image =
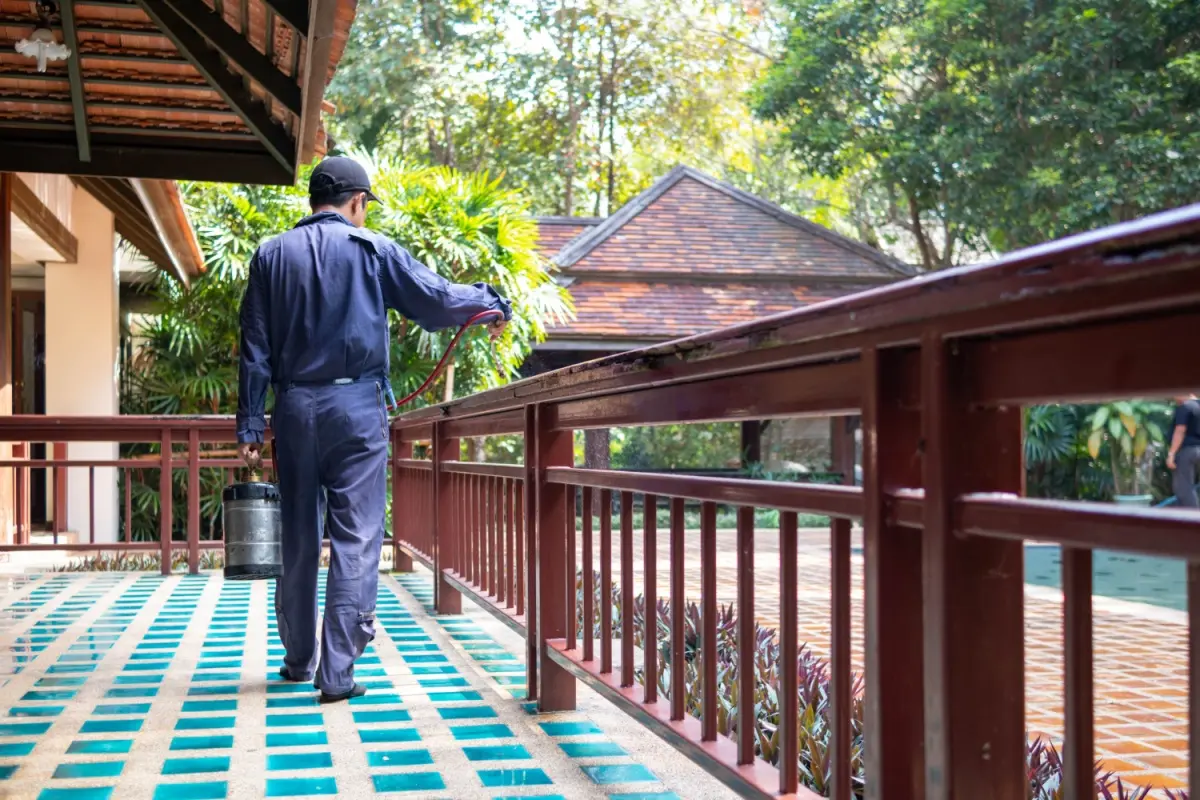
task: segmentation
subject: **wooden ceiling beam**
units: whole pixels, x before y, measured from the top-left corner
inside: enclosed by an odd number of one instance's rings
[[[27,225],[36,235],[53,248],[65,263],[74,263],[77,258],[78,244],[76,238],[24,181],[14,176],[12,192],[13,213]]]
[[[91,148],[80,58],[70,56],[67,60],[67,66],[76,137],[80,161],[87,162],[91,160]],[[69,48],[72,56],[80,51],[75,20],[74,0],[63,0],[60,8],[65,45]]]
[[[277,15],[298,32],[301,36],[308,37],[309,33],[309,4],[304,0],[264,0],[265,4],[273,10]]]
[[[245,74],[258,83],[273,97],[291,113],[298,116],[301,109],[301,91],[294,78],[290,78],[282,72],[262,53],[255,48],[244,35],[234,29],[200,0],[165,0],[166,4]]]
[[[296,145],[290,134],[275,121],[266,107],[257,101],[243,85],[240,77],[233,74],[226,68],[217,52],[209,48],[204,37],[163,0],[137,0],[140,6],[175,45],[177,49],[221,95],[239,115],[267,150],[289,173],[294,170]],[[167,175],[137,177],[173,177]],[[207,181],[215,178],[200,178]]]
[[[4,146],[0,148],[0,172],[25,171],[35,164],[40,172],[75,175],[128,177],[276,185],[290,185],[294,179],[292,168],[282,166],[276,158],[266,152],[222,147],[202,134],[190,139],[180,136],[165,137],[149,135],[97,138],[92,144],[92,161],[80,162],[74,142],[38,140],[20,141],[5,137]]]
[[[298,128],[296,159],[296,169],[312,160],[321,121],[320,115],[327,79],[336,23],[337,0],[313,0],[310,12],[310,36],[307,43],[306,54],[301,83],[304,87],[304,104]]]

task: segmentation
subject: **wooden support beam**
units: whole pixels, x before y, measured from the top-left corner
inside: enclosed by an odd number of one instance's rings
[[[21,171],[36,163],[43,172],[74,175],[119,176],[158,179],[189,180],[280,185],[292,184],[294,177],[290,168],[283,169],[277,159],[263,151],[252,152],[214,147],[214,141],[203,137],[130,136],[108,142],[93,142],[91,162],[80,162],[75,145],[61,142],[6,140],[0,150],[0,171]]]
[[[40,238],[52,247],[65,263],[74,263],[77,257],[77,239],[24,182],[14,176],[12,182],[12,212]]]
[[[15,175],[0,172],[0,416],[12,415],[13,409],[12,364],[14,327],[12,315],[13,304],[12,291],[12,197],[14,184],[19,182]],[[3,468],[0,472],[0,542],[7,543],[11,542],[10,532],[15,530],[16,514],[16,496],[12,470]],[[0,443],[0,458],[8,459],[11,455],[11,443]]]
[[[277,15],[291,26],[302,36],[308,37],[309,32],[309,17],[310,11],[308,2],[304,0],[266,0],[266,5]]]
[[[301,89],[294,79],[284,74],[262,53],[253,47],[245,35],[235,30],[200,0],[165,0],[166,4],[241,71],[258,83],[273,97],[291,113],[298,116],[301,112]]]
[[[272,117],[268,109],[260,103],[243,87],[240,77],[229,72],[216,51],[209,48],[205,38],[164,0],[137,0],[140,7],[168,36],[181,54],[190,62],[237,112],[270,154],[289,171],[294,170],[296,142]],[[205,180],[219,180],[210,176]]]
[[[300,83],[303,88],[303,103],[298,130],[295,169],[311,161],[314,156],[317,137],[321,122],[320,116],[328,72],[331,49],[333,44],[337,5],[336,0],[313,0],[310,10],[310,31]],[[293,52],[298,52],[298,48],[293,48]]]
[[[91,148],[80,61],[78,57],[67,58],[67,65],[77,145],[80,161],[87,162],[91,160]],[[79,42],[76,29],[74,6],[74,0],[64,0],[61,5],[61,13],[64,41],[73,56],[79,52]]]

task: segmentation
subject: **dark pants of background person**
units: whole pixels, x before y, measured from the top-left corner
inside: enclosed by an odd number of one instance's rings
[[[1200,508],[1200,501],[1197,496],[1196,489],[1196,469],[1200,461],[1200,446],[1181,447],[1176,454],[1176,467],[1173,477],[1173,489],[1179,506],[1187,508]]]

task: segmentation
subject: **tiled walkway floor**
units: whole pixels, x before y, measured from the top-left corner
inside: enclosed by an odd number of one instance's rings
[[[1127,782],[1167,789],[1187,786],[1187,629],[1185,614],[1169,609],[1096,597],[1094,610],[1096,743],[1099,757]],[[1052,588],[1026,587],[1026,719],[1031,735],[1044,735],[1060,743],[1063,729],[1062,596]],[[802,531],[798,551],[800,640],[826,659],[830,652],[830,560],[828,531]],[[779,617],[779,555],[777,531],[761,530],[755,537],[756,617],[766,626],[776,627]],[[721,603],[736,605],[736,531],[718,531],[718,595]],[[852,656],[855,670],[863,669],[863,561],[857,554],[852,557]],[[685,567],[688,598],[699,598],[700,564],[698,531],[688,531]],[[667,589],[670,569],[668,537],[659,531],[657,569],[660,597]],[[641,592],[643,571],[641,531],[634,531],[635,589]],[[618,576],[619,531],[613,530],[613,576]],[[855,532],[853,547],[861,547],[861,536]]]
[[[426,798],[619,798],[623,800],[679,800],[654,771],[665,767],[640,763],[583,712],[537,716],[524,702],[524,669],[520,660],[469,617],[434,619],[421,604],[432,599],[430,577],[425,573],[380,580],[377,638],[361,662],[356,677],[372,691],[348,704],[318,706],[312,685],[281,683],[275,671],[282,655],[274,627],[271,583],[228,583],[216,576],[179,577],[115,574],[19,576],[0,586],[0,715],[0,797],[45,800],[201,800],[208,798],[395,795]]]

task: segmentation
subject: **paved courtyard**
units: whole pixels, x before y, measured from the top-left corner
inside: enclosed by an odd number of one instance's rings
[[[337,795],[356,798],[380,794],[424,798],[609,798],[628,800],[724,799],[731,795],[664,744],[588,691],[582,691],[579,712],[538,716],[525,702],[524,667],[511,633],[478,611],[452,618],[430,617],[431,577],[423,572],[380,580],[378,636],[359,665],[358,676],[372,691],[353,702],[320,707],[311,685],[282,683],[275,671],[282,655],[274,627],[272,584],[226,582],[216,575],[165,578],[143,574],[46,574],[5,578],[0,592],[0,797],[45,800],[179,800]]]
[[[1172,608],[1097,596],[1094,602],[1096,739],[1099,758],[1128,783],[1164,788],[1187,787],[1187,626],[1185,613]],[[1060,745],[1063,728],[1062,594],[1053,588],[1026,585],[1026,639],[1027,723],[1031,736],[1046,736]],[[800,638],[819,656],[829,658],[830,582],[829,532],[825,530],[801,531],[798,557]],[[773,530],[760,530],[755,537],[756,615],[762,624],[775,627],[779,618],[778,534]],[[863,568],[860,531],[854,531],[852,558],[852,656],[855,670],[863,669]],[[736,604],[736,531],[718,531],[718,596],[721,603]],[[699,531],[687,531],[686,589],[690,600],[700,597]],[[1126,576],[1114,581],[1101,574],[1096,587],[1128,583],[1128,595],[1138,597],[1154,594],[1154,576]],[[659,594],[666,597],[670,567],[668,537],[660,529],[657,565]],[[642,590],[642,544],[640,531],[635,531],[635,584]],[[619,581],[619,532],[613,531],[613,575]],[[1170,569],[1162,571],[1161,584],[1176,579]]]

